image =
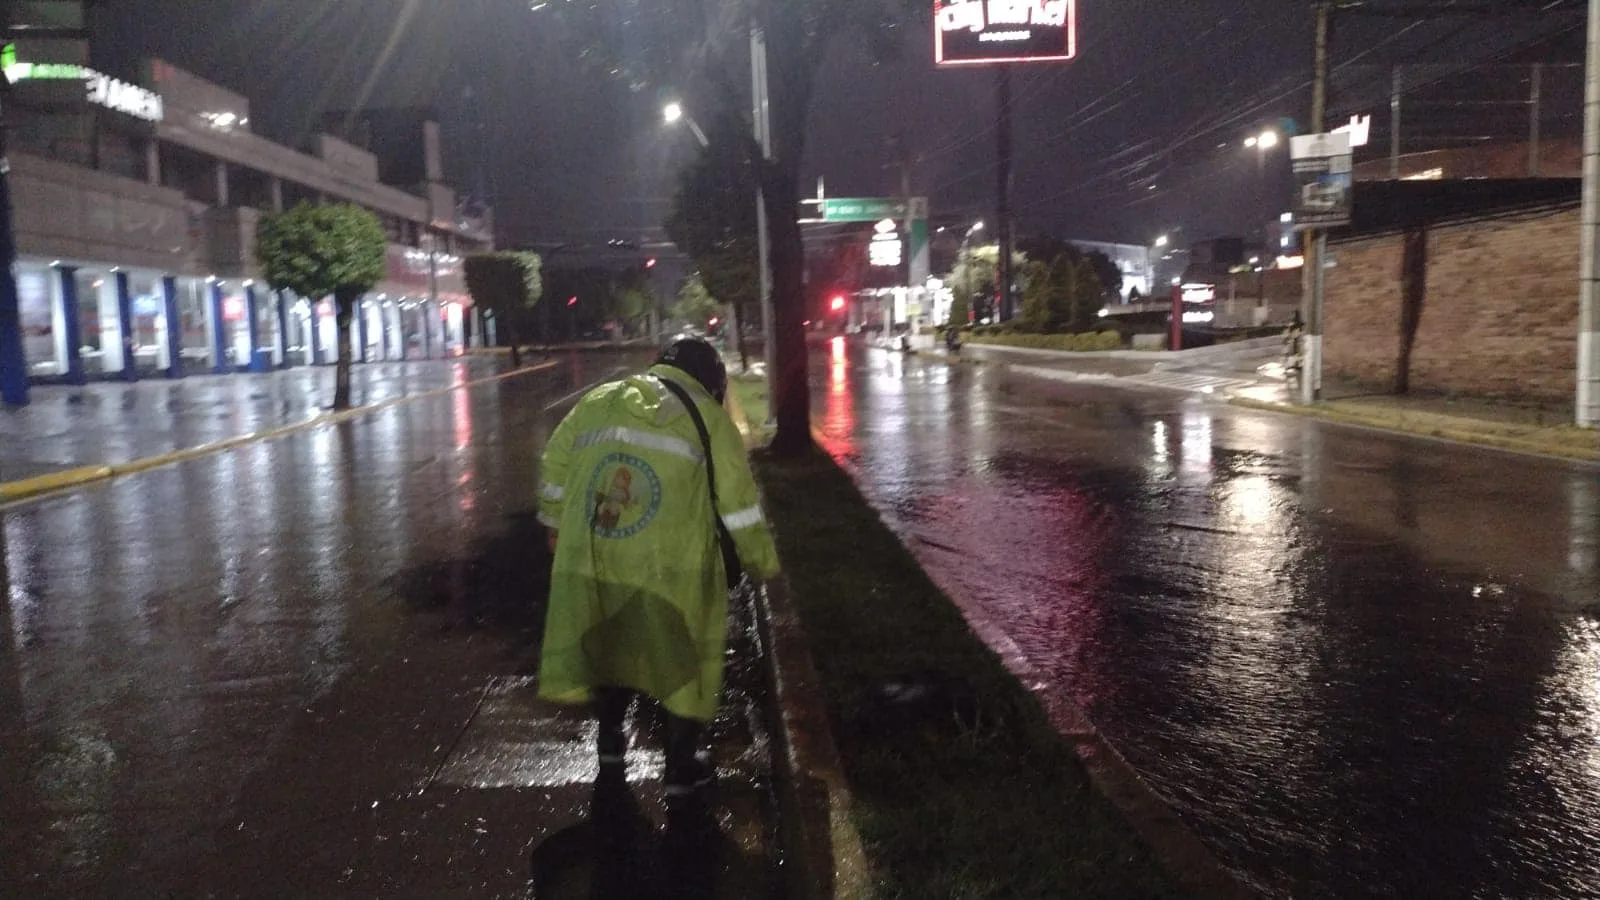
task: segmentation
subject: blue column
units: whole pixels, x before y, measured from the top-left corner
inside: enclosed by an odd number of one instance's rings
[[[134,350],[135,342],[133,327],[132,300],[129,274],[125,272],[116,272],[115,277],[115,284],[117,295],[119,332],[121,342],[122,366],[119,374],[122,381],[138,381],[138,375]]]
[[[321,349],[320,306],[320,301],[310,301],[311,354],[308,365],[316,365],[320,362],[322,354]]]
[[[182,343],[183,337],[181,316],[178,303],[176,278],[169,276],[162,279],[162,286],[166,325],[167,341],[169,348],[169,364],[165,374],[171,379],[178,379],[183,377]]]
[[[290,364],[287,354],[289,345],[288,310],[289,301],[284,291],[275,291],[273,295],[275,298],[281,359],[279,368],[288,368]]]
[[[81,327],[76,279],[77,267],[64,266],[59,268],[67,359],[66,381],[70,384],[81,385],[88,383],[83,366],[81,354]]]
[[[356,321],[355,331],[359,347],[359,351],[355,358],[357,362],[369,362],[368,355],[368,333],[367,300],[363,298],[354,304]]]
[[[28,390],[29,376],[20,318],[20,305],[12,264],[15,256],[14,247],[0,252],[0,399],[11,406],[26,406],[29,402]],[[9,200],[0,199],[0,215],[9,216]]]
[[[250,285],[245,287],[246,295],[246,309],[250,356],[243,367],[251,372],[262,373],[270,371],[270,354],[265,356],[261,353],[262,345],[258,318],[260,297],[254,285]]]
[[[210,297],[212,310],[213,332],[212,336],[214,357],[212,369],[215,374],[225,374],[231,371],[228,363],[227,328],[224,316],[224,299],[221,281],[215,281],[210,284]]]

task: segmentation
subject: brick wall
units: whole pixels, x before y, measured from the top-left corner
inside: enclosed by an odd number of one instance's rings
[[[1427,290],[1413,352],[1410,383],[1414,391],[1436,391],[1544,402],[1570,403],[1575,390],[1579,213],[1575,208],[1552,213],[1518,215],[1487,222],[1432,227],[1428,241]],[[1326,371],[1384,389],[1393,388],[1401,343],[1401,275],[1404,238],[1399,234],[1335,244],[1337,267],[1328,271],[1325,328]]]

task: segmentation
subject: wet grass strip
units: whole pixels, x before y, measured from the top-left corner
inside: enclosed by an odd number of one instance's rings
[[[833,461],[819,452],[805,459],[778,461],[757,453],[755,462],[793,593],[817,665],[829,714],[854,797],[854,812],[879,898],[1030,897],[1176,897],[1173,882],[1109,803],[1096,792],[1070,746],[1050,725],[1041,707],[978,637]],[[897,682],[922,686],[920,695],[883,687]]]

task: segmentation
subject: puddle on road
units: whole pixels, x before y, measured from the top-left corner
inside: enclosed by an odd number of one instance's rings
[[[1595,594],[1593,492],[1556,471],[1504,476],[1500,458],[1424,449],[1181,401],[1107,402],[1102,410],[1037,402],[1026,415],[1006,415],[991,392],[920,387],[912,379],[845,372],[852,389],[838,392],[831,376],[819,386],[824,415],[836,423],[828,449],[848,459],[863,487],[943,588],[986,609],[1037,668],[1076,699],[1126,756],[1245,881],[1276,896],[1588,896],[1600,893],[1600,626],[1571,599]],[[1005,398],[1006,410],[1060,390],[1014,385]]]

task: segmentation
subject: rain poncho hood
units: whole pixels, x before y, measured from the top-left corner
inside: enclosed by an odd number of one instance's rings
[[[778,559],[741,438],[729,416],[697,381],[672,366],[656,365],[645,374],[602,385],[585,396],[557,428],[548,444],[541,470],[540,520],[559,531],[540,669],[540,696],[559,702],[586,702],[596,686],[629,687],[657,698],[672,714],[706,722],[715,715],[720,692],[727,630],[727,581],[713,520],[702,441],[682,402],[660,382],[669,378],[692,397],[709,431],[716,474],[718,509],[735,542],[741,564],[757,579],[777,575]]]

